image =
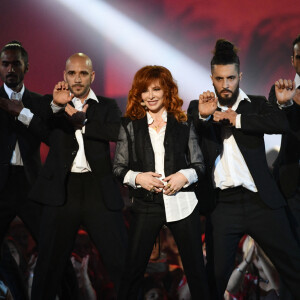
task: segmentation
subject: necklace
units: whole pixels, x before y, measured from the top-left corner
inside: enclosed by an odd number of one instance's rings
[[[156,130],[154,131],[158,131],[158,130],[160,127],[163,122],[164,124],[164,121],[163,120],[159,121],[155,126],[154,122],[155,124],[155,120],[152,125],[154,126],[152,127]]]

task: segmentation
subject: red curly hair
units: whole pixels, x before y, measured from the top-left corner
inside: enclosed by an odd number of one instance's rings
[[[141,105],[142,99],[141,94],[148,88],[151,83],[158,81],[161,87],[164,92],[164,99],[163,103],[166,111],[174,116],[178,122],[183,122],[187,120],[187,116],[182,109],[183,101],[178,95],[178,87],[173,78],[171,72],[167,68],[160,66],[149,66],[144,67],[137,71],[134,77],[132,85],[128,95],[127,107],[126,108],[125,117],[128,117],[133,120],[143,118],[146,114],[145,107]]]

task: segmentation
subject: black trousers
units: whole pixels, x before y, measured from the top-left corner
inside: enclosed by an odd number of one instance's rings
[[[17,216],[21,219],[35,240],[37,240],[38,235],[40,226],[41,212],[41,207],[40,205],[29,200],[27,196],[29,191],[30,187],[25,174],[24,167],[20,166],[10,166],[6,185],[5,185],[4,189],[0,191],[0,241],[2,242],[9,227],[12,220]]]
[[[287,213],[291,226],[292,230],[298,241],[298,244],[300,244],[300,187],[298,187],[298,190],[296,194],[292,197],[286,200],[288,204],[286,208]],[[287,288],[285,284],[284,285],[281,279],[280,286],[280,295],[281,299],[287,300],[291,300],[294,299],[290,292]]]
[[[218,299],[222,299],[229,279],[234,267],[235,256],[240,238],[245,234],[249,234],[260,246],[265,252],[275,266],[284,281],[296,299],[300,299],[300,291],[299,287],[300,279],[300,249],[291,229],[284,207],[277,209],[271,209],[264,204],[260,198],[258,193],[254,193],[242,187],[238,187],[219,191],[217,206],[212,213],[207,226],[208,230],[212,235],[212,245],[209,245],[207,249],[212,249],[213,259],[215,282],[217,287]],[[211,260],[212,256],[207,257]]]
[[[45,206],[43,212],[41,228],[39,254],[35,271],[32,290],[32,300],[51,300],[55,299],[65,266],[71,254],[78,229],[82,224],[89,234],[92,241],[100,253],[104,264],[116,288],[118,287],[123,268],[127,243],[127,234],[125,225],[121,211],[111,211],[107,209],[102,198],[96,178],[90,173],[80,173],[82,174],[71,173],[68,179],[67,186],[67,201],[63,206],[57,207]]]
[[[134,199],[132,209],[132,215],[129,232],[129,244],[126,259],[125,269],[122,280],[118,296],[118,300],[137,300],[139,291],[148,262],[156,239],[163,225],[166,224],[171,231],[177,244],[190,290],[193,299],[197,300],[204,299],[209,299],[208,284],[205,271],[202,249],[201,233],[200,216],[196,208],[190,216],[182,220],[166,223],[165,211],[162,194],[154,197],[154,202],[146,202],[141,199]]]
[[[21,219],[32,236],[37,242],[41,215],[41,206],[29,200],[27,196],[30,186],[27,180],[23,166],[10,166],[7,181],[5,187],[0,192],[0,243],[2,244],[5,236],[13,219],[17,216]],[[1,251],[0,270],[1,276],[5,279],[15,300],[20,300],[28,299],[28,292],[25,286],[25,278],[22,277],[10,253],[5,245],[1,245],[6,247]]]

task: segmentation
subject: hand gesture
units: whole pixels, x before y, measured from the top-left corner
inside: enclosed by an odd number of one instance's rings
[[[79,111],[69,104],[67,104],[65,108],[65,112],[67,116],[67,118],[73,125],[75,129],[80,129],[83,127],[85,119],[86,119],[86,113],[88,106],[88,104],[85,104],[83,107],[82,111]]]
[[[199,96],[199,102],[198,109],[201,116],[201,117],[206,118],[211,115],[216,111],[217,107],[218,99],[213,92],[207,91],[206,91]]]
[[[164,185],[158,178],[162,177],[160,176],[162,175],[154,172],[145,172],[143,173],[139,173],[136,177],[136,184],[142,186],[143,188],[152,192],[157,192],[155,193],[161,192],[161,189],[163,189]]]
[[[213,114],[213,120],[217,122],[222,123],[222,125],[227,126],[235,126],[236,124],[236,119],[237,113],[233,110],[230,108],[228,108],[225,112],[217,111]]]
[[[19,115],[21,111],[24,107],[23,102],[19,100],[12,100],[0,97],[0,108],[6,111],[10,114],[14,116],[19,116]]]
[[[63,81],[59,81],[55,86],[53,92],[53,100],[54,104],[59,106],[63,106],[69,102],[71,101],[74,96],[70,91],[67,83]]]
[[[188,181],[187,179],[182,173],[179,172],[172,174],[162,180],[165,182],[167,182],[167,184],[164,188],[164,194],[168,195],[172,195],[178,192],[184,185],[188,183]]]
[[[293,82],[290,80],[283,79],[279,79],[279,80],[275,82],[275,91],[277,100],[279,104],[284,104],[288,101],[292,99],[295,95],[295,82]]]

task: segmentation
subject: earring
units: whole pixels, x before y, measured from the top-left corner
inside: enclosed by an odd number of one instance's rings
[[[141,106],[145,107],[146,105],[144,101],[143,100],[140,102]]]

